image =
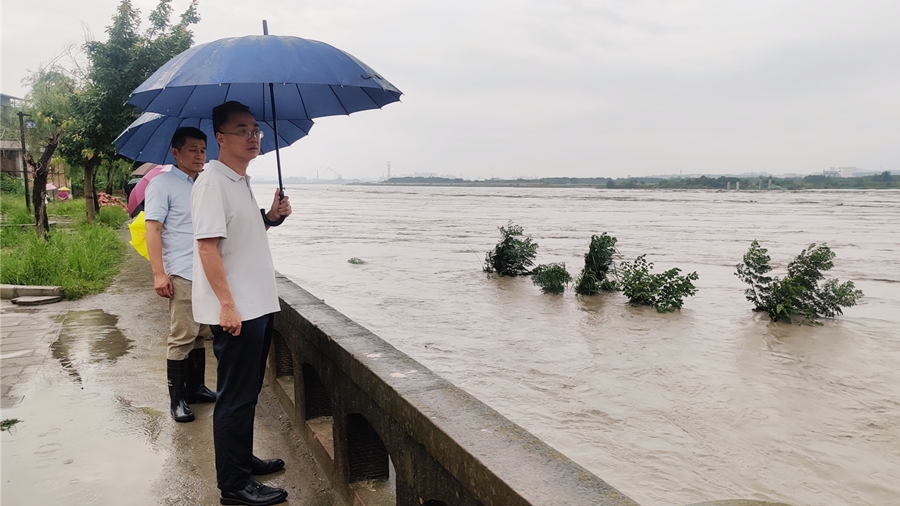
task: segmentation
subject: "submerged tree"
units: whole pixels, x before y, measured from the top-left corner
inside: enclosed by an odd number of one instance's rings
[[[553,263],[549,264],[542,264],[535,267],[531,273],[532,280],[534,284],[541,287],[542,292],[547,293],[559,294],[564,292],[566,286],[572,281],[572,277],[566,269],[564,263]]]
[[[510,221],[506,227],[499,227],[502,239],[492,251],[487,252],[483,269],[487,273],[497,273],[502,276],[514,276],[527,275],[530,267],[534,264],[538,244],[532,241],[531,236],[523,237],[523,228]]]
[[[761,247],[756,239],[751,244],[750,249],[743,255],[743,263],[736,265],[736,275],[743,281],[749,284],[749,288],[745,290],[745,295],[748,301],[754,304],[754,311],[765,311],[766,303],[764,299],[771,290],[772,277],[765,275],[772,270],[769,264],[770,258],[766,249]]]
[[[605,232],[598,236],[593,234],[588,252],[584,255],[585,265],[575,282],[575,292],[581,295],[595,295],[603,291],[616,291],[618,287],[615,278],[614,259],[618,252],[615,246],[618,240]]]
[[[793,321],[794,317],[801,317],[803,322],[818,323],[820,318],[832,318],[842,313],[842,308],[855,306],[864,295],[862,291],[856,289],[852,281],[842,283],[836,279],[825,279],[823,272],[832,269],[835,253],[825,244],[817,245],[813,243],[788,264],[787,274],[784,278],[764,276],[772,269],[769,265],[770,258],[766,249],[759,246],[758,242],[754,240],[744,258],[744,262],[737,265],[735,275],[751,287],[745,291],[746,298],[755,305],[755,310],[767,312],[772,321]]]
[[[659,313],[682,309],[684,297],[696,295],[697,290],[692,282],[698,279],[697,273],[693,272],[687,275],[680,275],[681,270],[676,267],[662,273],[651,273],[654,264],[646,261],[646,255],[640,255],[632,262],[622,262],[619,268],[619,278],[624,294],[632,304],[653,306]]]

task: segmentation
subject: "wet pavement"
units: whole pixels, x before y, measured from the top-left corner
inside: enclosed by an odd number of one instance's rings
[[[96,296],[39,307],[21,308],[4,301],[0,310],[0,382],[3,420],[19,419],[0,439],[0,504],[26,504],[107,505],[197,505],[218,504],[212,438],[212,404],[194,405],[196,421],[178,425],[168,416],[168,396],[165,384],[165,337],[168,321],[165,301],[154,294],[149,264],[130,250],[121,274],[107,291]],[[255,453],[263,458],[278,457],[286,460],[286,470],[269,476],[263,481],[289,490],[289,504],[323,506],[342,505],[268,388],[264,388],[257,411]],[[215,361],[210,344],[207,348],[207,385],[215,387]]]

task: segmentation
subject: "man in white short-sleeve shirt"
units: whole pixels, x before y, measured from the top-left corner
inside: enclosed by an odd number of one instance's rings
[[[283,502],[287,496],[286,490],[261,485],[252,475],[274,473],[285,466],[281,459],[262,460],[252,455],[255,408],[264,376],[266,359],[271,343],[275,313],[280,310],[273,263],[266,233],[267,227],[279,225],[291,212],[288,198],[280,199],[277,190],[269,212],[260,209],[251,189],[247,168],[259,152],[261,133],[258,124],[246,106],[232,100],[213,109],[213,127],[219,147],[219,160],[212,160],[193,185],[191,205],[195,243],[194,253],[193,308],[195,320],[210,325],[214,336],[214,351],[218,361],[217,401],[214,413],[214,441],[218,487],[221,491],[223,504],[266,505]]]

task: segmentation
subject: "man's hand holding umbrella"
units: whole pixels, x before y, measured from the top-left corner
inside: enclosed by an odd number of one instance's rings
[[[282,197],[280,188],[275,193],[272,205],[268,212],[263,214],[264,219],[267,229],[272,226],[278,226],[290,215],[292,211],[289,200],[289,196],[285,195]]]

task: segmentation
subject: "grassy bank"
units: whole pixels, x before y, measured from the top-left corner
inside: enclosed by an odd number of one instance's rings
[[[52,202],[47,209],[51,223],[58,221],[61,225],[51,226],[50,240],[46,241],[36,238],[33,217],[25,209],[24,197],[20,194],[3,193],[0,197],[0,211],[3,217],[3,225],[0,229],[0,282],[7,284],[38,285],[53,285],[62,286],[67,298],[76,299],[88,294],[100,292],[107,287],[118,272],[124,258],[125,244],[117,237],[116,228],[121,227],[128,219],[126,212],[116,208],[102,208],[94,224],[87,223],[85,217],[85,201],[78,199],[66,202]]]

